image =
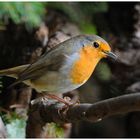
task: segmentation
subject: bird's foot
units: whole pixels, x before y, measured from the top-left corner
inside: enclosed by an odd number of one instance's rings
[[[69,99],[67,98],[64,99],[52,94],[47,94],[49,93],[45,94],[45,96],[44,97],[56,100],[59,102],[63,103],[67,106],[71,106],[73,103],[70,102],[70,97]]]

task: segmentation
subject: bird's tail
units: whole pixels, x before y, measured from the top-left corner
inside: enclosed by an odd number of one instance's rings
[[[25,70],[29,65],[30,64],[25,64],[27,65],[23,65],[11,68],[2,70],[0,70],[0,76],[7,76],[15,78],[18,78],[18,74]]]

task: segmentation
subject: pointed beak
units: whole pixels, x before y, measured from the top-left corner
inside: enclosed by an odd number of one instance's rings
[[[114,60],[118,59],[117,58],[117,56],[113,53],[110,51],[105,51],[103,52],[107,55],[106,56]]]

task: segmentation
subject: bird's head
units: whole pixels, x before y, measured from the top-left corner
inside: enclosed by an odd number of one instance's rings
[[[78,36],[73,39],[76,45],[75,46],[73,45],[74,43],[71,45],[76,49],[80,50],[79,52],[79,56],[78,58],[73,65],[72,72],[71,71],[72,82],[76,84],[82,84],[88,80],[88,79],[91,75],[95,68],[97,64],[100,60],[102,58],[109,57],[115,59],[117,58],[116,55],[111,52],[111,49],[109,45],[105,40],[100,37],[96,35],[82,35]],[[78,47],[75,47],[76,46]]]
[[[85,37],[87,41],[88,39],[88,41],[90,45],[88,46],[92,47],[92,50],[95,55],[96,56],[102,58],[106,58],[106,57],[116,60],[117,58],[117,56],[113,53],[111,52],[111,48],[109,44],[103,39],[100,37],[96,35],[86,35]]]

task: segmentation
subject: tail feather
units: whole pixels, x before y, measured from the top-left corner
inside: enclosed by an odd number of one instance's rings
[[[0,70],[0,76],[7,76],[15,78],[18,78],[18,74],[25,70],[30,64],[25,64],[27,65],[23,65],[11,68],[2,70]]]

